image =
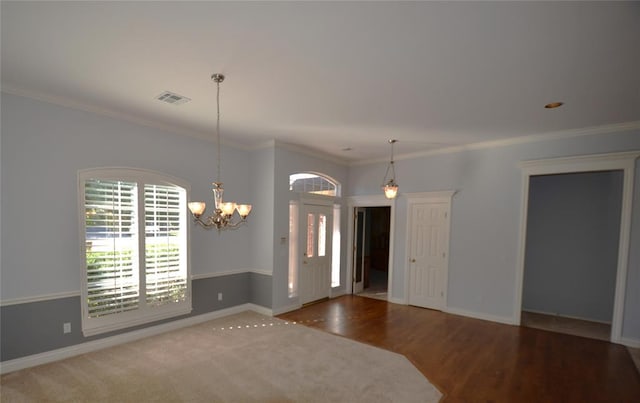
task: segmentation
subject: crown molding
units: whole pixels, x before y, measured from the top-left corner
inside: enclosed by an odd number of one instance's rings
[[[315,150],[307,147],[289,143],[283,142],[278,140],[274,140],[274,147],[294,152],[301,154],[307,155],[314,158],[324,160],[338,165],[347,166],[349,165],[347,161],[343,159],[332,156],[321,151]]]
[[[529,135],[525,136],[480,142],[419,152],[402,154],[394,156],[394,161],[412,159],[428,156],[447,154],[480,149],[495,148],[521,144],[532,143],[542,141],[557,140],[585,136],[610,134],[633,130],[640,130],[640,121],[627,122],[573,129]],[[388,159],[380,158],[350,163],[349,166],[356,166],[367,165],[377,163],[388,162]]]
[[[576,137],[614,133],[631,130],[640,130],[640,120],[620,123],[541,133],[505,139],[493,140],[396,155],[395,160],[404,160],[436,155],[448,154],[472,150],[501,147],[542,141],[563,139]],[[8,94],[24,97],[77,110],[88,112],[176,134],[190,137],[209,142],[215,141],[210,132],[205,132],[169,125],[100,107],[75,101],[67,97],[56,96],[26,89],[7,83],[2,83],[1,91]],[[252,145],[243,144],[221,139],[221,143],[227,146],[246,151],[275,147],[306,155],[344,166],[359,166],[387,162],[387,158],[380,158],[357,161],[349,161],[307,147],[284,142],[277,140],[270,140]]]
[[[275,148],[276,144],[276,140],[272,139],[270,140],[269,140],[257,143],[252,146],[248,148],[250,152],[251,151],[259,150],[264,149]]]
[[[25,89],[2,82],[1,92],[12,95],[28,98],[47,103],[72,109],[95,114],[142,126],[156,129],[209,142],[216,142],[211,132],[205,132],[187,129],[158,122],[151,120],[139,118],[129,114],[114,111],[110,109],[84,103],[78,102],[67,97],[56,96],[35,91]],[[245,145],[231,141],[221,139],[221,144],[246,151],[252,148]]]
[[[348,166],[348,162],[345,160],[304,146],[288,143],[275,139],[272,139],[257,143],[247,149],[251,151],[266,149],[273,149],[278,148],[301,154],[307,155],[314,158],[319,159],[339,165]]]

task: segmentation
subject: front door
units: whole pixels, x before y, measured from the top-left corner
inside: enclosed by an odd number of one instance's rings
[[[301,303],[304,304],[324,298],[329,297],[331,286],[332,240],[332,231],[333,227],[332,220],[332,206],[320,205],[302,204],[300,220],[300,245],[302,245],[302,260],[299,273],[300,297]]]
[[[441,310],[444,306],[448,258],[447,259],[449,236],[449,204],[442,202],[426,202],[422,203],[411,204],[410,213],[410,269],[409,304],[422,307]]]

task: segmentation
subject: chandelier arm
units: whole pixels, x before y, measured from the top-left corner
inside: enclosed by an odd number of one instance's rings
[[[226,218],[221,221],[216,221],[215,219],[221,216],[210,216],[206,218],[206,222],[199,217],[193,216],[195,222],[205,228],[211,228],[215,227],[219,230],[226,229],[233,229],[237,228],[246,223],[246,218],[240,218],[240,220],[234,223],[231,218]]]
[[[193,215],[194,221],[194,222],[206,228],[212,227],[211,226],[211,224],[208,224],[204,222],[201,218],[194,216]]]
[[[246,223],[246,221],[245,219],[241,219],[240,221],[234,223],[234,222],[229,221],[222,229],[235,229]]]

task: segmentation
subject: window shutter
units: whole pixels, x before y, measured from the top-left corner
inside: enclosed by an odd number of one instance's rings
[[[187,205],[188,184],[178,179],[150,171],[125,168],[98,168],[79,171],[81,233],[84,238],[82,284],[82,330],[85,337],[183,315],[191,313],[191,285],[188,260]]]
[[[178,302],[186,300],[187,284],[187,276],[186,261],[183,257],[186,253],[186,225],[181,224],[183,213],[186,209],[186,196],[184,190],[173,186],[167,186],[148,184],[144,186],[145,216],[145,255],[146,301],[148,305],[158,306],[173,302]]]
[[[90,319],[115,313],[138,309],[139,291],[138,282],[139,272],[137,251],[137,229],[136,214],[137,184],[128,182],[90,179],[85,182],[85,225],[87,296],[87,312]]]

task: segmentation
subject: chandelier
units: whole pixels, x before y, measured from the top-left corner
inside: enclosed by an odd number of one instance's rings
[[[390,199],[394,199],[397,195],[398,190],[398,186],[395,180],[395,172],[393,156],[393,145],[399,140],[391,139],[390,138],[389,142],[391,146],[391,155],[389,164],[387,168],[383,182],[382,188],[384,192],[386,198]],[[391,177],[387,182],[387,178],[389,174],[389,171],[391,171]]]
[[[220,173],[221,150],[220,143],[220,83],[224,81],[225,76],[217,73],[210,76],[217,86],[217,117],[216,130],[217,152],[217,181],[212,183],[213,192],[215,207],[213,214],[205,218],[201,218],[206,208],[206,202],[189,202],[188,207],[192,214],[196,222],[206,228],[217,228],[218,230],[235,228],[244,223],[252,208],[251,204],[238,204],[234,202],[223,202],[223,195],[224,191]],[[237,211],[239,219],[237,219],[235,213]]]

